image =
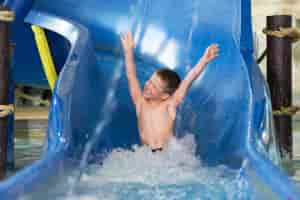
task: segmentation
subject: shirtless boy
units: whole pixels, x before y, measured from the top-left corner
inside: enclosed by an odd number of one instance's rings
[[[193,69],[189,71],[189,72],[182,82],[177,74],[177,73],[169,69],[165,68],[157,70],[145,84],[143,90],[141,89],[136,73],[133,50],[135,45],[134,44],[132,33],[128,33],[121,36],[121,40],[125,56],[126,72],[131,97],[135,106],[138,123],[139,132],[142,143],[150,147],[153,152],[162,150],[169,140],[173,135],[173,129],[176,116],[176,110],[178,106],[183,100],[192,83],[201,73],[207,64],[215,58],[218,54],[219,49],[217,44],[210,45]]]

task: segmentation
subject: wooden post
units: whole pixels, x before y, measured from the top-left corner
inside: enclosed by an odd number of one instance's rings
[[[288,107],[292,106],[292,42],[291,38],[287,37],[279,37],[268,35],[267,38],[267,78],[270,88],[272,103],[273,110],[280,110],[284,107]],[[279,143],[280,151],[282,158],[292,159],[292,116],[284,115],[276,115],[274,117],[276,132],[277,139]],[[267,16],[267,29],[271,31],[279,30],[280,26],[281,27],[287,28],[292,26],[292,17],[287,15],[278,15],[274,16]]]
[[[7,8],[0,6],[0,105],[8,105],[9,101],[9,94],[10,60],[10,55],[9,32],[9,20],[10,19],[6,20],[6,14],[3,15],[3,11],[9,11]],[[7,150],[7,145],[8,137],[7,139],[8,127],[8,118],[7,116],[5,117],[0,117],[0,179],[1,179],[5,178],[6,172]]]

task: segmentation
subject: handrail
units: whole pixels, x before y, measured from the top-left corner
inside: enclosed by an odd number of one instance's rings
[[[57,81],[57,74],[56,70],[52,57],[45,32],[41,27],[34,25],[31,26],[34,33],[34,38],[35,38],[39,53],[40,58],[43,66],[44,71],[48,81],[50,87],[52,91],[54,90],[56,79]]]

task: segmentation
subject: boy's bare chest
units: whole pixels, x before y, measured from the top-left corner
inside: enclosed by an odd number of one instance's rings
[[[138,115],[139,117],[144,118],[149,118],[147,119],[156,118],[162,118],[167,117],[168,112],[167,107],[168,106],[153,106],[141,105]]]
[[[168,139],[173,133],[173,127],[174,121],[170,115],[168,111],[168,105],[152,106],[150,106],[146,104],[147,105],[140,105],[139,109],[137,109],[138,126],[141,139],[143,143],[149,145],[153,148],[161,148],[166,143]]]
[[[168,107],[166,104],[157,106],[150,106],[146,104],[143,105],[142,104],[137,114],[138,119],[140,127],[141,126],[145,126],[150,127],[156,126],[160,127],[169,126],[172,122],[173,121],[170,116],[168,112]]]

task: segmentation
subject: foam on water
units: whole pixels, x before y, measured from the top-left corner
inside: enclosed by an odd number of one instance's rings
[[[105,183],[111,182],[112,183],[124,183],[124,179],[128,183],[139,183],[151,186],[162,184],[175,184],[178,182],[183,182],[190,179],[194,174],[192,172],[200,166],[200,162],[194,155],[195,149],[193,145],[189,146],[182,146],[183,143],[191,141],[192,137],[186,137],[179,141],[172,139],[166,149],[161,152],[152,153],[150,149],[146,146],[140,147],[135,146],[132,150],[128,150],[116,149],[105,159],[101,168],[97,167],[89,170],[95,172],[92,177],[87,175],[83,178],[83,181],[91,181],[97,177],[101,177],[101,181]]]
[[[96,200],[143,199],[147,200],[166,199],[232,199],[244,199],[246,185],[241,178],[239,171],[230,169],[224,166],[213,167],[206,167],[202,166],[201,162],[195,155],[196,146],[193,135],[187,135],[181,139],[172,138],[166,148],[161,152],[153,153],[148,147],[142,146],[143,147],[134,146],[132,150],[116,149],[105,158],[102,165],[96,164],[90,165],[87,170],[82,176],[80,181],[76,183],[71,194],[67,192],[69,190],[70,184],[74,182],[76,172],[72,173],[64,182],[59,185],[51,192],[48,191],[47,198],[61,200]],[[25,198],[22,200],[37,199],[35,195],[35,198]],[[44,193],[42,198],[46,199]]]

